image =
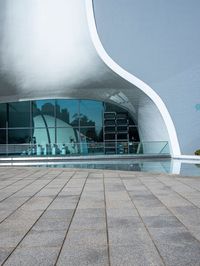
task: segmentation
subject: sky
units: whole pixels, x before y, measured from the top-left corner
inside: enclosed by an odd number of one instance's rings
[[[94,0],[95,14],[98,31],[101,40],[105,49],[112,58],[123,67],[150,84],[159,83],[168,79],[180,73],[196,66],[200,61],[200,1],[198,0],[143,0]]]

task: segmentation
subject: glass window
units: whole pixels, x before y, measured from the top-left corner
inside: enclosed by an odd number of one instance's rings
[[[30,102],[18,102],[14,103],[10,103],[8,104],[9,108],[8,125],[8,126],[13,128],[14,127],[30,127]]]
[[[34,128],[33,131],[33,139],[35,144],[45,145],[48,144],[54,144],[55,142],[55,128],[51,128],[45,127],[47,128]]]
[[[11,144],[15,144],[30,143],[32,138],[31,135],[31,130],[29,129],[9,129],[8,134],[8,143]]]
[[[67,127],[70,125],[74,127],[79,125],[79,101],[77,100],[57,100],[56,103],[56,115],[57,121],[56,119],[57,127]]]
[[[0,130],[0,144],[5,144],[6,142],[6,130]]]
[[[7,113],[6,106],[8,105],[4,104],[0,104],[0,128],[6,128],[6,121]]]
[[[135,126],[130,126],[129,129],[129,141],[135,142],[139,142],[140,141],[138,132],[138,128]]]
[[[105,112],[112,112],[121,113],[125,113],[123,112],[127,113],[127,111],[120,107],[116,105],[109,103],[104,103]]]
[[[37,100],[39,101],[34,101],[32,102],[33,118],[33,123],[34,127],[54,127],[55,125],[55,100]]]
[[[103,103],[98,101],[86,100],[80,100],[80,125],[83,126],[102,126],[103,107]]]
[[[88,127],[86,128],[80,128],[80,142],[102,142],[103,140],[103,136],[102,127]]]
[[[74,142],[78,143],[79,141],[79,132],[78,128],[68,127],[69,128],[64,127],[66,128],[59,128],[55,129],[57,130],[56,134],[57,136],[57,143],[62,144],[66,144]]]

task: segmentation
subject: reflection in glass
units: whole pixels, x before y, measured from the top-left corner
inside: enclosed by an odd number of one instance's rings
[[[0,130],[0,144],[6,144],[6,130]]]
[[[8,104],[9,108],[8,125],[8,126],[13,128],[16,127],[30,127],[30,102],[18,102],[14,103],[10,103]]]
[[[45,146],[47,144],[55,143],[55,128],[51,128],[47,127],[48,128],[44,127],[46,128],[34,128],[33,135],[34,143]]]
[[[6,123],[7,109],[7,105],[5,104],[0,104],[0,128],[6,128]]]
[[[55,127],[55,100],[37,100],[39,101],[34,101],[32,102],[33,122],[33,126],[36,127],[44,126],[47,127]]]
[[[84,127],[80,128],[80,137],[81,141],[79,142],[86,142],[84,141],[91,142],[102,142],[103,140],[103,138],[102,127],[89,127],[85,128]]]
[[[57,143],[61,143],[59,144],[66,143],[79,142],[79,133],[78,128],[68,127],[69,128],[64,127],[66,128],[57,128]]]
[[[9,129],[8,132],[8,143],[11,144],[21,144],[30,143],[31,137],[31,130],[29,129]]]
[[[130,126],[129,129],[129,141],[135,142],[139,142],[140,141],[137,127],[135,126]]]
[[[84,100],[80,100],[80,125],[83,126],[102,126],[103,107],[103,103],[98,101]]]
[[[74,126],[78,126],[79,124],[79,101],[77,100],[57,100],[56,103],[56,118],[64,122],[63,125],[64,126],[70,126],[68,125]]]
[[[123,113],[127,113],[127,111],[120,107],[116,105],[109,103],[104,103],[105,112],[110,112]]]
[[[9,145],[4,145],[14,154],[18,146],[19,154],[23,153],[30,155],[54,155],[58,154],[62,155],[69,154],[98,154],[107,153],[112,148],[114,153],[126,153],[127,148],[125,147],[129,141],[128,149],[130,153],[137,153],[142,152],[142,147],[138,147],[139,136],[137,127],[127,110],[113,104],[90,100],[70,100],[59,99],[57,100],[41,100],[3,104],[0,104],[0,127],[6,130],[0,130],[0,144],[6,144],[7,141]],[[106,115],[113,115],[113,119],[106,119],[105,112],[114,112]],[[106,147],[109,139],[113,147]],[[7,129],[7,121],[9,126]],[[116,140],[119,142],[117,145]]]

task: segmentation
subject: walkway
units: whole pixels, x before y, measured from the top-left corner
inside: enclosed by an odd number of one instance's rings
[[[193,178],[135,172],[130,172],[91,170],[79,170],[44,168],[27,168],[0,168],[0,265],[25,266],[47,265],[80,266],[97,265],[102,266],[106,265],[121,266],[131,265],[138,266],[162,265],[181,266],[188,265],[195,266],[200,265],[200,177]]]

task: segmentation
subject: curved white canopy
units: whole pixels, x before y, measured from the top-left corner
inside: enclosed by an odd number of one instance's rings
[[[95,99],[117,103],[127,109],[133,116],[139,127],[140,140],[144,141],[169,141],[172,156],[181,154],[176,133],[171,117],[165,105],[159,96],[146,84],[121,68],[107,55],[99,40],[95,23],[92,0],[5,0],[1,0],[0,18],[3,22],[0,26],[0,102],[6,102],[50,98],[74,98]]]

